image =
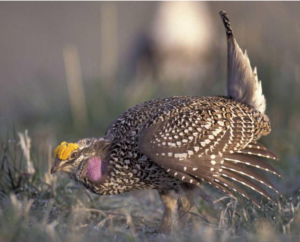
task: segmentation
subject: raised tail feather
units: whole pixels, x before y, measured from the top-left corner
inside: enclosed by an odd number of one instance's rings
[[[253,107],[262,113],[264,113],[266,108],[266,101],[264,96],[262,92],[262,86],[260,81],[258,80],[256,67],[252,70],[249,59],[246,52],[244,54],[235,39],[233,33],[227,13],[223,11],[220,11],[220,15],[223,21],[225,28],[227,37],[228,49],[228,59],[227,82],[227,96],[228,96],[238,101],[249,105]]]

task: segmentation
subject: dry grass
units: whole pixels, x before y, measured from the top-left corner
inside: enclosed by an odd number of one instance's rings
[[[215,203],[213,208],[199,199],[195,199],[195,207],[188,227],[184,230],[168,236],[161,235],[156,229],[163,213],[159,198],[155,191],[146,191],[136,192],[115,196],[98,196],[91,194],[79,185],[72,182],[62,173],[60,177],[48,175],[49,165],[52,161],[51,155],[48,155],[48,162],[42,161],[47,167],[41,167],[40,160],[32,160],[34,167],[29,173],[27,159],[23,154],[28,154],[30,149],[24,152],[24,147],[20,144],[16,134],[11,140],[8,136],[1,144],[0,197],[0,227],[1,241],[95,241],[134,241],[138,240],[155,241],[251,241],[274,241],[287,240],[292,241],[299,236],[300,214],[299,216],[300,196],[295,196],[289,199],[279,199],[278,207],[262,199],[261,203],[263,210],[258,210],[250,203],[241,199],[237,202],[226,197],[222,194],[214,192]]]
[[[120,61],[120,52],[117,40],[124,41],[119,33],[121,26],[118,20],[121,9],[114,4],[105,5],[101,11],[101,42],[99,46],[101,53],[100,75],[91,80],[81,74],[77,50],[73,48],[66,48],[64,54],[67,85],[63,82],[55,85],[50,81],[54,76],[38,78],[32,86],[27,83],[17,92],[5,97],[0,104],[7,103],[7,110],[1,108],[1,112],[9,114],[0,117],[0,127],[4,127],[3,120],[8,116],[21,127],[30,131],[18,134],[14,129],[6,128],[0,130],[0,241],[134,241],[139,240],[160,241],[296,241],[300,235],[299,195],[300,173],[300,142],[299,113],[300,97],[297,91],[300,86],[299,51],[298,44],[300,35],[296,5],[262,3],[255,5],[249,3],[235,4],[211,3],[210,8],[214,14],[212,20],[219,29],[215,42],[204,47],[209,49],[209,55],[203,57],[203,64],[199,66],[193,62],[199,76],[188,76],[184,79],[169,82],[181,69],[185,73],[187,67],[179,54],[179,64],[171,67],[170,79],[159,74],[164,63],[157,57],[149,68],[150,61],[125,59],[123,69],[130,69],[131,61],[136,61],[136,70],[126,76],[117,65]],[[112,120],[128,108],[140,102],[153,98],[180,95],[215,95],[224,93],[226,74],[226,47],[224,30],[217,14],[220,9],[226,9],[232,18],[232,23],[239,43],[243,49],[247,49],[253,66],[258,66],[258,77],[262,79],[264,92],[268,101],[267,113],[272,123],[272,133],[262,142],[269,148],[278,154],[281,162],[274,165],[286,179],[273,181],[285,198],[278,201],[278,207],[261,200],[263,211],[257,211],[252,204],[240,199],[238,203],[207,187],[208,192],[212,194],[215,201],[213,208],[196,197],[189,226],[184,230],[168,236],[161,235],[156,230],[163,212],[160,200],[155,191],[143,191],[113,196],[98,196],[88,193],[85,189],[71,181],[63,174],[52,176],[48,172],[52,162],[52,149],[49,144],[55,145],[61,141],[88,137],[101,136]],[[19,70],[19,65],[15,64],[14,70]]]

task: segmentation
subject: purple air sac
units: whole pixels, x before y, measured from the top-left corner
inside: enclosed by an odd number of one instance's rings
[[[92,182],[99,182],[104,175],[105,165],[102,161],[100,157],[94,157],[89,159],[88,164],[87,172],[86,174],[88,179]]]

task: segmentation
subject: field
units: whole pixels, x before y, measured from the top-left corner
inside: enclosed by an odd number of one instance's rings
[[[19,133],[20,140],[26,141],[21,146],[17,145],[17,134],[12,132],[1,145],[2,152],[1,167],[0,227],[1,241],[99,241],[157,241],[278,241],[282,240],[295,241],[299,234],[300,215],[299,211],[300,203],[300,192],[287,195],[282,198],[274,197],[274,201],[278,201],[278,207],[273,203],[261,200],[262,210],[258,210],[254,205],[241,199],[233,200],[221,193],[207,189],[215,202],[213,206],[207,204],[198,198],[195,199],[195,206],[191,213],[191,219],[188,226],[185,230],[175,232],[168,236],[160,234],[157,229],[163,212],[158,195],[155,191],[146,191],[136,192],[115,196],[101,196],[93,195],[80,186],[70,181],[65,175],[51,176],[48,171],[52,161],[52,154],[49,149],[49,157],[42,157],[32,158],[33,164],[28,163],[30,137],[25,134]],[[47,160],[46,170],[41,167],[40,160]]]
[[[299,3],[207,3],[202,10],[209,15],[199,21],[211,24],[208,29],[201,29],[208,36],[196,49],[182,46],[178,52],[164,48],[164,44],[152,46],[137,29],[147,29],[158,5],[150,3],[79,4],[15,3],[0,3],[0,29],[4,31],[0,46],[0,52],[8,54],[0,57],[0,70],[2,76],[0,94],[0,241],[191,241],[297,241],[300,236],[300,130],[299,126],[300,114],[300,56]],[[202,186],[212,198],[215,204],[209,205],[196,196],[188,227],[169,235],[161,235],[157,229],[164,210],[156,190],[140,191],[113,196],[98,196],[90,193],[61,173],[50,175],[50,169],[54,161],[53,150],[60,142],[76,140],[85,137],[102,137],[108,125],[120,114],[137,103],[160,97],[188,95],[206,96],[213,95],[224,95],[226,84],[226,36],[217,12],[222,9],[226,10],[229,14],[236,38],[242,49],[247,49],[253,67],[258,66],[258,76],[262,83],[267,102],[267,114],[271,121],[272,131],[270,135],[262,138],[260,142],[278,155],[280,161],[269,161],[282,175],[284,180],[262,172],[282,194],[283,198],[273,195],[277,205],[256,196],[263,209],[259,210],[251,203],[240,198],[236,201],[207,185]],[[74,21],[77,11],[83,14],[80,24]],[[61,37],[66,43],[61,47],[53,36]],[[65,23],[61,30],[55,21]],[[40,23],[34,17],[33,10],[40,13],[37,17]],[[16,16],[22,16],[20,21],[13,21]],[[40,33],[31,36],[29,31]],[[67,37],[71,38],[71,44],[67,43]],[[26,52],[15,50],[16,46]],[[25,58],[29,52],[32,59]],[[131,26],[138,26],[134,32]],[[44,26],[51,26],[44,31]]]

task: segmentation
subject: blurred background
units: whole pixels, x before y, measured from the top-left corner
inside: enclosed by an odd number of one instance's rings
[[[300,150],[300,110],[300,47],[300,3],[268,2],[134,2],[0,2],[0,138],[5,141],[6,134],[13,126],[18,133],[27,129],[32,141],[33,157],[46,152],[65,140],[70,141],[85,137],[102,136],[110,123],[120,114],[128,108],[138,103],[154,98],[178,95],[224,95],[226,82],[226,37],[218,12],[224,9],[229,15],[236,38],[242,49],[247,50],[252,66],[258,66],[258,75],[262,83],[267,102],[267,114],[271,120],[273,132],[261,142],[278,153],[281,161],[274,165],[283,173],[285,180],[277,186],[286,193],[294,193],[298,188],[294,184],[300,184],[300,168],[299,164]]]

